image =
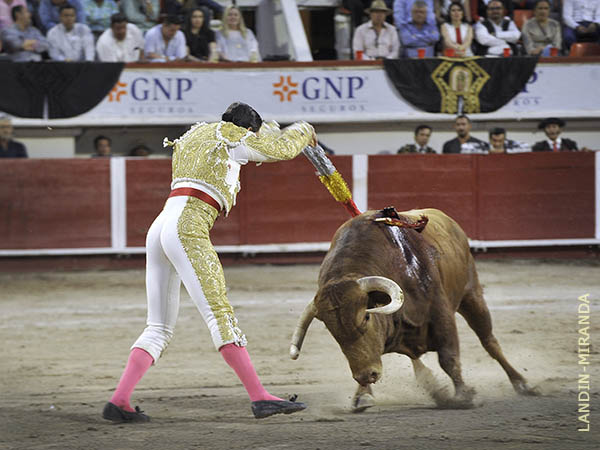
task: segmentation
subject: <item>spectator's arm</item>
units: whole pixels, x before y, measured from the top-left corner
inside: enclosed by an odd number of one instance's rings
[[[574,0],[563,0],[563,14],[562,12],[563,22],[570,28],[574,29],[578,26],[573,17],[573,6]]]
[[[496,33],[496,37],[502,40],[513,44],[517,42],[521,38],[521,33],[518,29],[515,23],[511,20],[508,27],[507,31],[499,31]]]
[[[467,33],[463,40],[462,48],[466,50],[466,49],[470,48],[473,40],[473,27],[469,25],[467,29]]]
[[[429,25],[428,28],[427,33],[428,43],[429,45],[433,45],[439,41],[440,39],[440,34],[436,25],[435,24],[433,25]]]
[[[395,59],[399,57],[400,51],[400,43],[397,30],[393,28],[392,33],[392,48],[389,57],[391,59]]]
[[[535,47],[533,42],[531,38],[529,29],[532,27],[528,25],[532,22],[528,21],[523,27],[522,32],[522,38],[526,53],[526,54],[530,55],[534,54],[534,51]]]
[[[364,39],[362,31],[362,28],[357,28],[354,33],[354,35],[352,43],[352,47],[355,52],[358,51],[365,51]]]
[[[159,59],[164,58],[164,56],[157,47],[157,40],[153,38],[153,34],[149,36],[147,32],[145,39],[144,52],[146,56],[149,60]]]
[[[499,39],[493,35],[489,33],[486,27],[479,22],[475,27],[475,36],[479,44],[489,47],[506,45],[506,41]]]
[[[562,48],[562,32],[560,24],[557,21],[556,25],[555,32],[552,37],[552,41],[553,47],[560,49]]]
[[[16,52],[22,49],[24,41],[14,29],[10,28],[6,28],[2,30],[0,34],[2,39],[5,50],[9,53]]]
[[[423,45],[421,40],[414,34],[412,32],[410,27],[408,25],[400,27],[400,41],[404,47],[418,47]]]
[[[94,61],[95,57],[94,37],[90,29],[87,25],[83,25],[85,26],[83,38],[83,42],[85,58],[86,61]]]
[[[460,49],[460,45],[454,42],[449,35],[447,27],[443,26],[443,24],[442,23],[441,29],[441,33],[443,42],[443,46],[446,48]]]
[[[59,40],[57,36],[57,28],[53,28],[48,31],[47,37],[47,41],[49,46],[48,51],[50,58],[55,61],[64,61],[65,57],[62,52],[59,45]]]
[[[403,20],[403,12],[404,2],[407,0],[394,0],[393,7],[393,13],[394,23],[397,28],[400,28],[400,25],[404,23]]]
[[[99,61],[104,62],[117,62],[116,58],[114,54],[111,50],[109,43],[108,45],[108,40],[103,40],[101,35],[96,44],[96,50],[98,57]],[[143,43],[142,46],[143,48]]]
[[[176,56],[177,60],[184,60],[187,56],[188,53],[187,50],[185,35],[180,31],[179,30],[176,34],[175,38],[177,41],[177,54]]]
[[[145,60],[146,57],[145,52],[145,42],[144,37],[141,31],[138,27],[133,24],[128,25],[128,33],[132,32],[135,38],[134,40],[136,45],[139,49],[139,56],[138,60],[141,61]]]
[[[246,39],[248,43],[249,52],[250,52],[249,58],[251,62],[257,62],[261,61],[261,56],[259,50],[258,43],[251,29],[247,29]]]

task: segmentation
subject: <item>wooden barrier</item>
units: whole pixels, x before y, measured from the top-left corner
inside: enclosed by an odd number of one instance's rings
[[[368,158],[367,206],[372,210],[392,205],[399,210],[428,207],[440,208],[459,222],[471,239],[486,241],[540,239],[595,238],[595,155],[591,153],[563,153],[555,154],[479,155],[375,155]],[[102,249],[104,253],[143,249],[145,236],[153,219],[161,210],[170,188],[170,160],[142,159],[126,159],[125,169],[126,245],[124,249],[111,248],[111,175],[110,160],[0,160],[0,174],[3,184],[0,194],[0,250],[71,249]],[[336,203],[319,181],[311,164],[303,157],[292,161],[256,166],[250,162],[241,172],[242,189],[236,206],[227,218],[218,218],[211,236],[215,245],[249,245],[329,242],[335,231],[349,216],[342,206]],[[339,156],[331,158],[352,189],[352,156]]]

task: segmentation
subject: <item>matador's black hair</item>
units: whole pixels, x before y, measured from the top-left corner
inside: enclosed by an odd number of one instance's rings
[[[260,115],[250,106],[241,102],[233,102],[223,114],[221,119],[224,121],[233,123],[238,126],[245,128],[249,128],[254,132],[258,132],[261,126],[263,121]]]

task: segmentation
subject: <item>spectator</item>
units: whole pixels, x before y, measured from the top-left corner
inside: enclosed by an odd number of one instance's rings
[[[481,55],[492,56],[498,56],[503,55],[505,49],[509,49],[511,54],[516,54],[516,43],[520,38],[521,34],[514,22],[508,17],[503,17],[504,6],[500,0],[491,0],[488,4],[487,10],[488,18],[482,20],[475,25],[475,36],[476,40],[480,46],[477,53]]]
[[[546,118],[538,124],[538,129],[543,130],[548,139],[543,141],[536,142],[532,148],[533,152],[542,151],[551,151],[555,152],[564,151],[578,151],[578,147],[575,141],[565,138],[561,138],[562,128],[566,125],[565,121],[559,118]],[[587,150],[586,148],[581,150]]]
[[[103,135],[99,135],[93,140],[95,152],[91,157],[94,158],[100,158],[111,157],[112,153],[111,149],[112,143],[111,139]]]
[[[186,41],[188,53],[188,59],[194,61],[218,61],[217,48],[215,38],[215,33],[209,28],[208,11],[204,8],[195,8],[190,11],[186,17],[184,28],[184,33]]]
[[[31,15],[26,6],[18,5],[11,10],[11,14],[14,24],[13,26],[3,29],[1,37],[7,53],[9,53],[11,60],[15,62],[41,61],[42,57],[42,53],[48,50],[48,44],[46,39],[39,30],[31,25]]]
[[[489,3],[493,0],[470,0],[471,15],[473,22],[477,22],[486,18],[488,18],[488,11]],[[498,0],[502,2],[503,10],[502,14],[512,18],[514,10],[514,0]]]
[[[22,143],[12,140],[13,128],[11,120],[9,116],[0,113],[0,158],[28,158],[26,147]]]
[[[180,30],[182,20],[180,16],[167,16],[162,24],[155,26],[148,31],[145,36],[145,43],[144,52],[147,59],[154,62],[180,61],[185,59],[187,55],[186,41],[184,34]]]
[[[353,42],[353,47],[354,51],[362,51],[364,59],[370,60],[387,58],[392,59],[398,58],[400,45],[398,35],[398,30],[392,25],[386,23],[385,19],[392,11],[388,8],[383,0],[374,0],[369,10],[370,21],[359,26],[355,31]]]
[[[210,11],[205,11],[205,21],[209,24],[212,17],[220,17],[223,12],[224,7],[215,1],[211,0],[166,0],[164,11],[167,15],[178,15],[185,16],[193,10],[193,9],[205,7],[210,9]]]
[[[451,22],[450,12],[449,10],[452,3],[457,1],[461,3],[464,18],[467,23],[472,23],[471,15],[470,0],[434,0],[434,10],[437,23],[441,25],[445,22]],[[465,8],[465,1],[468,4]]]
[[[490,142],[489,149],[489,154],[512,153],[529,152],[531,150],[528,144],[515,141],[506,138],[506,130],[503,128],[493,128],[489,133]]]
[[[120,5],[122,13],[126,16],[128,22],[135,24],[144,34],[151,28],[157,25],[160,12],[160,5],[159,0],[121,0]]]
[[[456,117],[454,127],[457,133],[457,137],[445,143],[443,147],[443,154],[460,153],[483,153],[487,152],[488,144],[485,142],[471,136],[470,135],[472,124],[470,119],[465,115],[460,115]]]
[[[131,149],[128,155],[130,157],[147,157],[152,153],[150,149],[144,144],[138,144]]]
[[[94,38],[88,26],[82,23],[75,23],[76,17],[76,12],[74,7],[69,4],[61,5],[60,12],[60,23],[49,30],[47,35],[47,39],[49,47],[49,53],[52,60],[59,61],[94,61],[95,54],[94,45]]]
[[[465,12],[462,3],[458,1],[452,1],[448,11],[449,20],[441,25],[441,31],[443,46],[443,50],[452,49],[456,56],[462,57],[473,56],[471,48],[473,37],[473,30],[470,24],[466,23]]]
[[[118,13],[111,16],[111,25],[109,29],[105,30],[99,38],[96,44],[96,49],[99,60],[103,62],[135,62],[144,59],[144,47],[145,43],[142,33],[138,27],[131,23],[127,23],[126,17],[122,14]]]
[[[580,40],[589,40],[598,41],[600,37],[600,2],[597,0],[563,0],[563,7],[564,39],[566,47],[570,48],[573,43]]]
[[[560,49],[562,46],[560,23],[550,18],[550,5],[549,0],[537,0],[534,11],[534,17],[527,21],[524,25],[522,31],[523,44],[528,55],[535,55],[550,56],[552,47]]]
[[[41,0],[39,10],[39,14],[42,27],[42,32],[46,33],[60,22],[60,8],[64,5],[69,4],[75,8],[76,12],[76,22],[85,24],[85,12],[80,1],[81,0]]]
[[[427,125],[420,125],[415,128],[414,135],[415,144],[407,144],[401,147],[397,152],[398,154],[409,153],[436,153],[434,149],[427,145],[432,133],[432,128]]]
[[[110,27],[112,15],[119,13],[118,7],[114,0],[83,0],[83,4],[86,15],[86,22],[96,39],[107,29]]]
[[[26,6],[27,4],[25,0],[0,0],[0,31],[2,28],[6,28],[13,25],[13,19],[12,21],[11,11],[13,7],[21,5],[22,6]]]
[[[217,45],[220,59],[224,61],[245,61],[256,62],[261,60],[257,41],[252,30],[246,28],[243,18],[239,9],[235,6],[231,5],[226,8],[224,13],[222,30],[216,32]]]
[[[433,0],[394,0],[393,7],[393,11],[394,23],[397,28],[401,30],[403,26],[404,26],[411,22],[414,18],[412,13],[415,2],[424,2],[427,9],[424,21],[425,22],[430,25],[436,25],[435,10]]]
[[[400,40],[403,47],[404,56],[413,58],[419,56],[419,49],[425,49],[424,57],[434,57],[434,45],[439,41],[440,35],[434,20],[433,25],[426,21],[428,13],[428,5],[422,0],[415,0],[412,5],[412,20],[404,25],[400,26]]]

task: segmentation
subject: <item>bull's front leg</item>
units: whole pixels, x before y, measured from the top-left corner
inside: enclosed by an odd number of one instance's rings
[[[356,392],[352,400],[351,408],[353,413],[360,413],[373,406],[375,406],[375,400],[373,394],[372,389],[370,384],[364,386],[359,384]]]

